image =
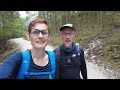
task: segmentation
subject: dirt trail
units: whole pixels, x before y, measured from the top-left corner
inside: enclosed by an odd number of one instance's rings
[[[27,49],[31,49],[32,47],[31,42],[22,38],[16,38],[14,39],[10,39],[11,42],[14,42],[18,44],[22,52],[23,51]],[[47,46],[45,49],[47,50],[51,50],[49,51],[53,50],[53,47],[48,45]]]

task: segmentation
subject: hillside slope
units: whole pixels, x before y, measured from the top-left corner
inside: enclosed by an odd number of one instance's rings
[[[103,66],[107,69],[108,68],[112,70],[114,70],[119,74],[118,77],[119,79],[120,77],[120,73],[119,75],[120,69],[120,27],[119,25],[117,26],[113,26],[110,28],[99,32],[93,36],[85,39],[79,42],[81,46],[85,49],[86,53],[86,56],[87,60],[91,61],[92,62],[97,63],[99,65],[105,65]]]

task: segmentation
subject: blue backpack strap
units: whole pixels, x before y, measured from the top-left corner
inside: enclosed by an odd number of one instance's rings
[[[76,49],[78,53],[78,57],[79,55],[80,57],[81,51],[82,50],[79,45],[76,45]]]
[[[81,65],[81,56],[82,52],[81,54],[82,48],[78,45],[76,45],[77,55],[78,56],[80,65]]]
[[[50,59],[51,69],[53,70],[46,72],[26,72],[26,73],[28,76],[33,75],[42,75],[46,74],[49,75],[49,79],[53,79],[54,73],[55,75],[55,70],[56,66],[55,63],[56,65],[55,60],[55,55],[53,51],[45,51],[47,52]],[[52,77],[52,75],[53,75],[53,76]]]
[[[20,69],[19,68],[18,74],[16,78],[17,79],[24,79],[24,77],[29,67],[30,61],[30,51],[28,50],[23,52],[22,51],[23,58]]]
[[[53,51],[47,51],[50,59],[51,66],[52,70],[49,76],[50,79],[53,79],[55,75],[56,64],[55,61],[55,55]],[[52,76],[53,74],[53,78]]]

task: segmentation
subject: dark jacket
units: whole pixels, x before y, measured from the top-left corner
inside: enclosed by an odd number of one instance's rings
[[[63,43],[60,47],[59,47],[54,50],[54,51],[58,57],[59,63],[59,78],[62,79],[81,79],[80,75],[80,71],[81,72],[83,79],[87,79],[87,72],[86,63],[84,57],[84,52],[82,48],[79,48],[79,50],[77,50],[77,46],[73,43],[72,42],[72,47],[70,48],[65,48]]]

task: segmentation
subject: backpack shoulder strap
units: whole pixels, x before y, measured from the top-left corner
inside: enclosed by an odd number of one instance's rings
[[[29,67],[30,61],[30,52],[31,51],[27,50],[23,52],[22,53],[23,58],[22,61],[21,66],[18,72],[18,74],[16,78],[19,79],[23,79],[24,77],[24,75],[27,71]]]
[[[54,52],[58,57],[60,54],[60,47],[57,47],[54,51]]]
[[[80,45],[76,45],[76,49],[78,53],[78,56],[80,56],[82,48],[81,49]]]
[[[55,55],[53,51],[47,51],[50,59],[51,67],[52,68],[52,71],[51,74],[53,74],[54,77],[54,74],[55,74],[55,69],[56,69],[56,63],[55,63]],[[52,78],[52,77],[49,77]],[[51,76],[51,75],[50,75]]]
[[[79,65],[81,65],[81,57],[82,51],[81,53],[82,48],[78,45],[76,45],[76,51],[78,52],[76,52],[78,59]]]

